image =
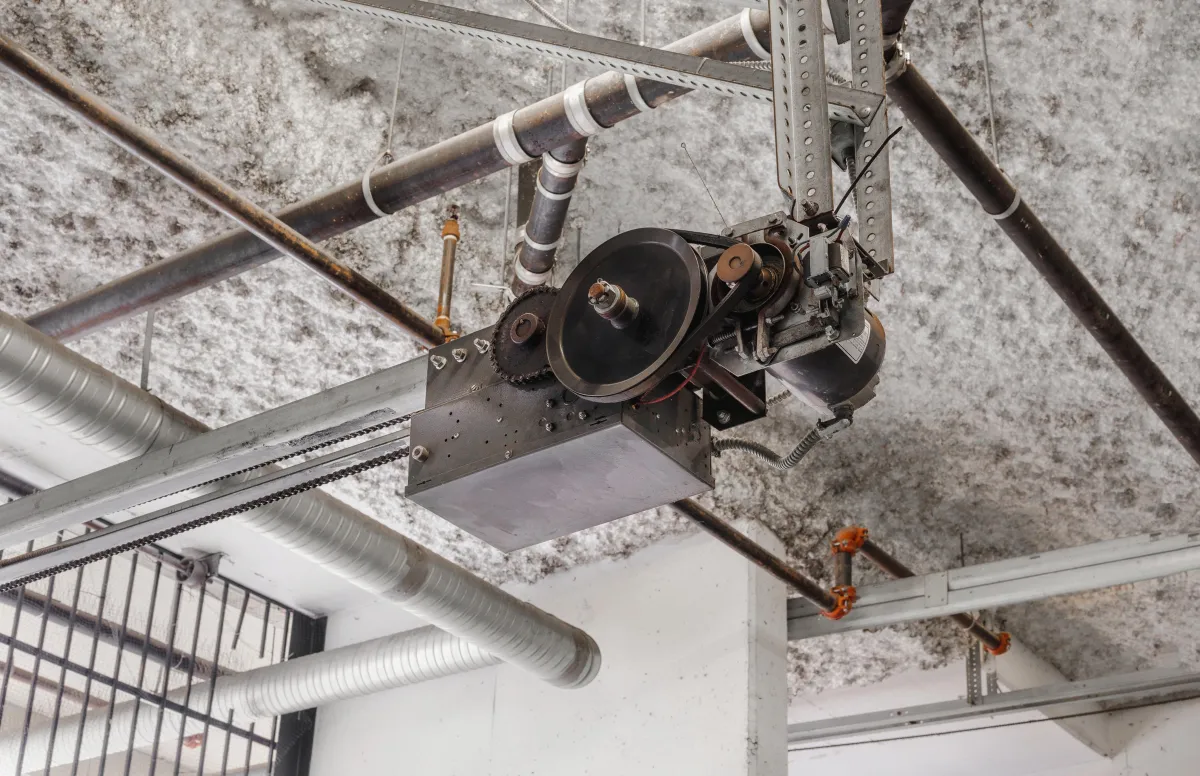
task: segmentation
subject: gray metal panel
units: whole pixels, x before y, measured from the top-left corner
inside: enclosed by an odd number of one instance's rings
[[[432,349],[426,358],[427,370],[425,389],[425,407],[442,404],[472,392],[472,385],[476,391],[499,382],[503,379],[495,372],[490,359],[490,339],[494,327],[487,327]]]
[[[856,188],[860,241],[871,257],[889,274],[894,270],[893,247],[892,206],[890,192],[890,162],[888,149],[879,150],[889,131],[886,104],[864,128],[856,131],[856,170],[863,170],[871,163]],[[881,93],[885,92],[885,81],[880,0],[850,0],[852,76],[855,87]]]
[[[532,391],[501,383],[421,413],[413,419],[413,444],[427,447],[431,453],[425,462],[411,461],[407,498],[506,552],[523,548],[706,491],[713,487],[707,426],[698,419],[697,399],[688,391],[669,401],[634,411],[629,404],[596,404],[580,400],[563,402],[563,390],[558,384]]]

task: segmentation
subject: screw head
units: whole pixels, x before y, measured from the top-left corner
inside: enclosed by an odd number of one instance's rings
[[[429,458],[430,452],[425,446],[416,446],[411,451],[410,455],[412,459],[418,462],[424,462]]]
[[[438,354],[434,354],[430,356],[430,362],[436,370],[440,370],[446,366],[447,362],[446,358]]]
[[[837,339],[839,333],[837,329],[831,325],[825,327],[824,333],[828,340],[833,341]]]
[[[504,454],[504,457],[506,460],[511,459],[513,454],[511,450],[506,450]]]
[[[503,418],[504,417],[500,416],[496,418],[496,422],[498,423],[502,423],[503,422]]]
[[[590,415],[585,411],[579,411],[577,414],[577,418],[581,421],[586,421]]]
[[[553,432],[555,429],[555,424],[552,422],[547,422],[544,426],[544,430],[548,432]]]
[[[722,424],[726,424],[730,422],[731,418],[730,412],[723,410],[717,412],[717,418],[718,422]]]
[[[456,348],[452,350],[452,355],[455,361],[462,364],[466,359],[468,355],[468,351],[464,348]]]
[[[554,408],[556,404],[554,399],[550,398],[545,400],[545,406],[548,410]]]
[[[476,392],[478,391],[480,386],[477,384],[472,384],[470,388],[471,392]]]

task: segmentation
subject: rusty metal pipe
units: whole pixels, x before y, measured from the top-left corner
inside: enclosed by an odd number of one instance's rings
[[[440,330],[362,275],[339,263],[299,233],[237,192],[231,187],[133,123],[92,94],[75,85],[63,75],[35,57],[10,38],[0,34],[0,64],[42,93],[70,111],[114,142],[154,168],[215,209],[242,225],[256,238],[280,253],[294,258],[356,299],[376,310],[425,344],[436,345],[445,340]]]
[[[450,318],[456,253],[457,246],[460,238],[460,233],[457,215],[452,213],[444,223],[442,232],[443,250],[436,315],[434,322],[447,340],[457,338],[458,334],[453,331]]]
[[[880,547],[872,539],[865,539],[859,550],[865,557],[890,576],[899,579],[916,576],[914,572]],[[979,641],[991,650],[1003,650],[1007,645],[1007,639],[1002,635],[996,634],[979,624],[976,619],[965,613],[960,613],[948,616],[971,636]]]
[[[802,596],[826,612],[834,611],[838,604],[832,595],[818,584],[801,573],[726,522],[716,516],[690,498],[671,503],[674,509],[697,524],[725,544],[789,586]]]
[[[35,314],[25,322],[46,334],[63,340],[75,338],[234,276],[279,257],[275,250],[246,231],[234,231]],[[387,213],[395,212],[511,166],[514,162],[502,155],[496,137],[502,133],[495,119],[379,169],[371,175],[369,185],[377,206]],[[319,242],[377,220],[363,197],[361,178],[278,211],[277,217],[297,231]],[[610,72],[586,80],[583,95],[588,111],[599,126],[606,128],[690,91],[685,88]],[[759,51],[770,46],[767,11],[747,10],[664,47],[672,51],[730,61],[758,59],[743,30],[751,30]],[[563,92],[507,115],[520,153],[531,158],[584,138],[567,117]],[[635,102],[630,91],[635,89],[642,103]],[[509,154],[517,151],[506,144]]]
[[[1189,455],[1200,464],[1200,418],[1176,388],[1022,198],[1016,188],[910,61],[894,49],[892,55],[898,74],[888,83],[887,92],[912,124],[1041,275],[1088,332],[1094,338]]]

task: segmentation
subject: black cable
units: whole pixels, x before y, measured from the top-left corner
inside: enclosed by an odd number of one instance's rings
[[[828,744],[818,746],[789,748],[788,752],[797,752],[814,751],[863,745],[930,738],[956,734],[990,730],[1047,722],[1086,717],[1184,702],[1200,698],[1200,694],[1194,694],[1189,696],[1149,702],[1116,708],[1099,710],[998,724],[904,736]],[[926,724],[950,724],[954,721],[932,722]],[[1029,712],[1037,709],[1028,709]]]
[[[859,182],[890,141],[903,129],[903,124],[891,132],[881,144],[864,167],[857,174],[833,211],[833,215],[836,216]]]

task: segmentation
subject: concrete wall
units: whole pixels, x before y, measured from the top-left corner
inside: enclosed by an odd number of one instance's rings
[[[556,574],[533,586],[512,586],[513,592],[588,630],[602,646],[604,665],[597,680],[581,690],[558,690],[507,665],[328,706],[318,713],[312,776],[385,773],[522,775],[528,776],[596,773],[785,776],[786,652],[783,586],[707,535],[698,534],[665,541],[622,560],[607,561]],[[392,605],[379,604],[330,616],[326,647],[335,647],[419,625]],[[757,539],[778,550],[778,540],[762,528],[746,527]]]

